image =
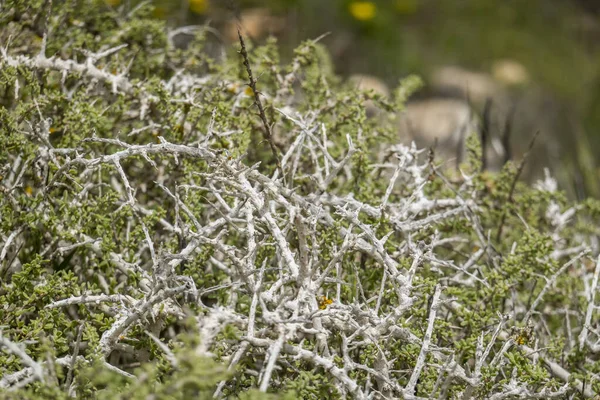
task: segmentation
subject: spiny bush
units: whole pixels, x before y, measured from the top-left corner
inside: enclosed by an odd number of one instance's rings
[[[597,301],[600,203],[596,199],[573,205],[563,196],[550,176],[532,187],[517,182],[521,164],[508,164],[498,175],[481,172],[477,134],[470,137],[468,158],[459,175],[444,171],[426,151],[397,143],[394,120],[419,81],[412,77],[401,82],[391,101],[339,85],[317,40],[302,43],[287,66],[282,63],[273,40],[259,47],[246,42],[240,52],[216,49],[209,30],[201,27],[169,28],[153,18],[150,5],[111,8],[92,0],[5,2],[1,11],[0,98],[0,347],[0,398],[180,399],[221,397],[244,398],[525,398],[591,398],[600,388]],[[374,120],[365,117],[364,101],[376,103],[383,112]]]

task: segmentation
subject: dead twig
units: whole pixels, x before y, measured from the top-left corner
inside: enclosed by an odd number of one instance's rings
[[[523,157],[517,169],[517,171],[513,180],[507,201],[507,203],[513,203],[514,200],[513,197],[517,182],[523,170],[527,160],[538,136],[541,131],[537,131],[534,135],[528,147],[527,151]],[[507,209],[508,208],[504,207],[500,223],[497,231],[496,238],[497,243],[502,235],[503,228],[507,214]]]
[[[491,114],[492,102],[491,98],[487,98],[484,106],[482,120],[482,128],[480,132],[480,136],[482,153],[481,155],[482,159],[481,167],[481,171],[485,171],[487,169],[488,163],[486,152],[490,138],[491,126]]]
[[[264,137],[269,145],[274,158],[275,158],[278,170],[285,182],[285,177],[281,165],[281,161],[272,137],[271,127],[268,122],[260,97],[260,93],[256,87],[256,80],[254,77],[250,66],[248,54],[246,48],[245,42],[241,33],[240,27],[238,25],[238,36],[241,47],[240,52],[249,80],[248,86],[251,88],[254,98],[255,104],[259,110],[258,114],[264,126]]]
[[[507,163],[508,161],[512,159],[512,154],[510,142],[516,110],[516,104],[513,104],[507,116],[503,133],[502,140],[502,145],[504,152],[503,165]]]

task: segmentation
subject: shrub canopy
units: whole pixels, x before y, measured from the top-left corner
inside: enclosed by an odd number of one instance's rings
[[[290,398],[590,398],[600,389],[597,300],[600,202],[591,200],[576,205],[567,201],[550,176],[532,187],[517,182],[522,164],[508,163],[498,175],[481,171],[481,152],[476,133],[469,138],[467,161],[458,173],[447,171],[423,150],[397,143],[395,118],[420,81],[413,76],[401,82],[390,101],[339,84],[317,39],[300,44],[290,65],[281,65],[274,40],[258,47],[246,41],[242,54],[216,45],[209,28],[200,27],[169,28],[153,17],[150,5],[112,8],[99,1],[8,1],[0,20],[0,217],[0,398],[197,398],[286,396]],[[364,101],[371,101],[383,111],[375,119],[365,117]]]

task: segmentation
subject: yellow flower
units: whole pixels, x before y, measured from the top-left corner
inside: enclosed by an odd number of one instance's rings
[[[369,1],[353,1],[349,6],[349,10],[352,16],[356,19],[362,21],[366,21],[370,20],[374,18],[376,14],[376,6],[373,2]]]
[[[26,186],[24,190],[27,195],[27,196],[31,197],[33,193],[33,188],[30,186]]]
[[[327,306],[333,303],[333,300],[328,298],[325,296],[321,296],[319,299],[319,309],[323,310],[327,308]]]
[[[120,0],[105,0],[106,4],[110,6],[118,6],[120,4]]]
[[[208,0],[188,0],[189,2],[189,7],[191,11],[197,14],[204,14],[207,12],[208,8]]]
[[[524,345],[529,344],[532,340],[534,336],[533,326],[529,325],[523,328],[515,328],[512,337],[516,344],[520,345]]]
[[[244,93],[248,96],[253,96],[254,94],[254,93],[251,87],[247,86],[244,91]]]

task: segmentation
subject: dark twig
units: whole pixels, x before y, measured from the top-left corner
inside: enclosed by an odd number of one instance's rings
[[[481,170],[483,171],[487,169],[488,163],[486,151],[488,145],[491,129],[491,117],[492,99],[488,97],[486,100],[483,111],[482,122],[482,128],[480,132],[481,145],[482,153],[482,159]]]
[[[513,127],[514,118],[516,111],[516,104],[513,104],[507,116],[503,133],[502,140],[502,144],[504,152],[504,156],[503,165],[507,162],[512,159],[512,154],[510,140]]]
[[[514,200],[513,197],[517,182],[523,170],[527,160],[533,147],[537,137],[541,132],[537,131],[531,140],[527,151],[523,157],[517,169],[517,172],[514,178],[510,189],[508,198],[503,211],[499,227],[498,228],[496,236],[496,241],[498,242],[502,234],[504,224],[506,219],[507,211],[506,204],[513,203]]]
[[[433,164],[435,160],[435,151],[437,147],[438,143],[438,138],[436,137],[432,146],[429,147],[428,152],[428,162],[429,166],[433,166]]]
[[[258,114],[264,126],[264,135],[265,139],[269,144],[272,153],[276,161],[278,170],[285,182],[285,177],[282,170],[280,158],[272,138],[271,127],[268,122],[260,97],[260,94],[256,87],[256,81],[254,77],[250,66],[249,59],[244,40],[239,25],[238,27],[238,36],[241,46],[240,53],[243,58],[243,63],[246,69],[248,75],[249,81],[248,85],[251,89],[253,93],[256,105],[259,111]]]

